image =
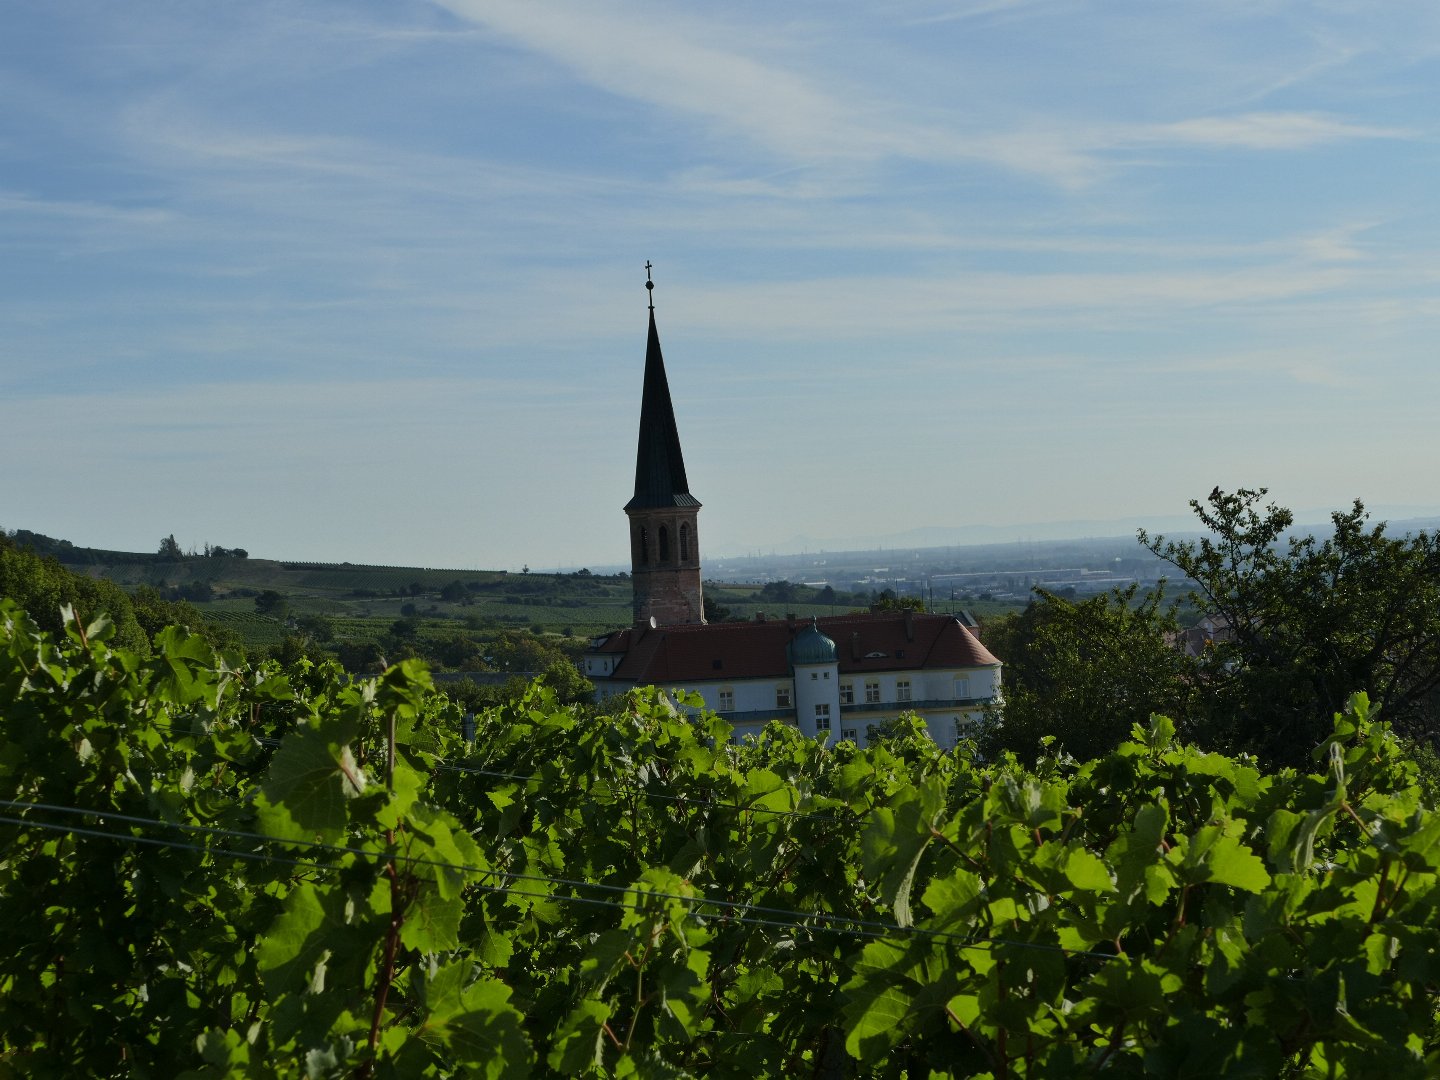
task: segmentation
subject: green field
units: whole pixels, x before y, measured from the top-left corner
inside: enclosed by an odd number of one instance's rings
[[[314,633],[320,619],[331,646],[393,643],[392,631],[398,620],[407,619],[414,644],[428,653],[460,635],[481,642],[504,630],[522,630],[547,638],[574,654],[594,637],[631,622],[631,585],[628,575],[560,574],[514,574],[498,571],[303,563],[256,559],[188,557],[179,560],[114,562],[71,566],[77,572],[114,581],[129,589],[150,585],[168,599],[189,599],[204,619],[234,631],[247,648],[271,649],[293,633]],[[706,597],[728,611],[728,618],[750,620],[763,611],[769,618],[827,616],[855,610],[863,601],[841,594],[834,603],[815,603],[816,590],[802,590],[793,601],[764,600],[754,584],[705,583]],[[283,598],[282,610],[266,615],[257,608],[257,596],[271,591]],[[1014,607],[981,601],[967,608],[982,619]]]
[[[790,614],[802,619],[841,615],[864,607],[859,600],[843,597],[833,604],[794,601],[782,603],[758,599],[754,584],[737,585],[721,582],[706,582],[704,586],[705,597],[730,610],[729,618],[749,620],[764,612],[767,618],[782,618]],[[1022,609],[1022,605],[996,601],[968,601],[954,606],[958,612],[961,608],[980,619]],[[952,606],[947,602],[935,606],[936,611],[949,612]]]
[[[203,618],[234,631],[247,647],[267,648],[278,644],[308,619],[323,618],[335,642],[364,644],[382,641],[397,620],[408,617],[414,621],[417,643],[440,642],[462,633],[480,640],[501,630],[522,629],[541,635],[570,639],[573,649],[595,635],[630,622],[630,584],[627,577],[581,574],[514,574],[492,571],[283,562],[275,560],[194,557],[171,561],[117,562],[71,566],[76,572],[117,582],[128,589],[150,586],[169,599],[189,599]],[[283,612],[262,615],[256,598],[269,590],[283,598]]]

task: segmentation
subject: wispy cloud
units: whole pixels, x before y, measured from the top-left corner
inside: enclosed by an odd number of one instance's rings
[[[1038,8],[1056,6],[1055,0],[977,0],[973,3],[943,5],[943,10],[911,16],[905,20],[908,26],[927,26],[999,16],[1013,16],[1017,14],[1032,12]]]
[[[644,10],[571,3],[537,6],[517,0],[439,0],[451,11],[553,61],[590,85],[622,97],[703,120],[717,131],[740,134],[786,156],[850,157],[871,155],[892,141],[882,132],[863,123],[863,114],[805,76],[726,42],[737,36],[717,21],[706,24],[675,14],[675,8]]]
[[[90,224],[112,224],[132,226],[152,226],[165,223],[173,218],[173,214],[163,208],[145,207],[128,207],[87,200],[71,200],[38,198],[17,192],[0,189],[0,219],[42,218],[78,221]]]
[[[1334,117],[1314,113],[1256,112],[1223,117],[1194,118],[1165,124],[1134,128],[1118,137],[1117,143],[1151,143],[1271,151],[1294,150],[1350,139],[1393,139],[1410,137],[1412,133],[1400,128],[1351,123]]]
[[[1071,102],[1056,103],[1065,118],[1002,118],[968,108],[915,120],[902,93],[829,72],[801,70],[801,58],[814,63],[799,47],[764,46],[725,23],[675,15],[671,9],[639,16],[633,10],[590,4],[550,4],[541,9],[512,0],[438,0],[457,15],[484,26],[518,46],[544,56],[581,81],[662,112],[700,121],[712,132],[748,140],[782,162],[879,165],[892,160],[944,163],[973,162],[1041,177],[1074,188],[1094,183],[1120,167],[1112,151],[1138,147],[1265,151],[1294,151],[1344,140],[1406,137],[1407,131],[1314,112],[1276,111],[1185,117],[1166,122],[1128,123],[1084,116]],[[732,194],[775,194],[806,198],[826,181],[723,180],[707,165],[688,174],[689,181]],[[969,7],[932,18],[958,18],[1011,9],[1017,5],[997,3]]]
[[[1172,370],[1179,366],[1190,372],[1226,376],[1229,384],[1234,387],[1236,376],[1251,384],[1277,377],[1296,384],[1335,390],[1351,390],[1361,385],[1369,375],[1368,366],[1360,358],[1338,356],[1332,353],[1319,352],[1312,347],[1311,348],[1236,349],[1221,352],[1203,351],[1171,364]]]

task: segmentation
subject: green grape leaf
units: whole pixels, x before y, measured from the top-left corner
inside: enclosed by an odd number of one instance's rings
[[[464,905],[459,894],[443,895],[430,883],[423,883],[405,912],[405,918],[400,930],[400,941],[405,947],[427,955],[459,949],[459,928],[464,912]]]
[[[933,829],[944,809],[945,781],[941,776],[931,776],[920,784],[902,789],[893,796],[889,804],[876,810],[862,838],[863,865],[866,878],[874,881],[891,907],[897,924],[906,927],[913,925],[910,894],[922,855],[933,839]]]
[[[574,1006],[553,1037],[547,1063],[551,1068],[565,1075],[579,1075],[593,1069],[603,1069],[605,1040],[604,1026],[611,1014],[611,1007],[606,1002],[583,997]]]
[[[1236,838],[1229,836],[1220,836],[1210,849],[1207,862],[1210,881],[1254,893],[1262,892],[1270,883],[1271,877],[1262,860]]]
[[[450,1009],[442,1014],[432,1012],[417,1033],[421,1038],[445,1047],[449,1061],[464,1075],[493,1078],[528,1077],[535,1056],[523,1029],[523,1015],[510,1003],[511,989],[496,979],[480,978],[446,1001]]]
[[[896,1046],[904,1035],[904,1022],[911,1011],[912,997],[896,985],[876,985],[871,981],[854,993],[844,1010],[846,1021],[846,1049],[850,1055],[865,1064],[875,1063]]]
[[[1105,864],[1096,856],[1082,848],[1071,848],[1064,862],[1063,871],[1067,879],[1076,889],[1092,892],[1103,892],[1112,893],[1116,891],[1116,887]]]
[[[331,843],[341,839],[347,822],[346,802],[365,793],[370,781],[357,762],[348,742],[338,743],[325,733],[311,727],[301,727],[286,737],[271,763],[257,799],[260,823],[268,834],[284,839],[307,840],[319,838]]]

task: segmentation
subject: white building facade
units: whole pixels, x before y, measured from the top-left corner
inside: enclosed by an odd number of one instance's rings
[[[643,685],[697,693],[708,707],[730,722],[738,737],[757,733],[774,719],[797,726],[805,734],[832,742],[847,738],[864,746],[877,726],[908,712],[919,716],[938,745],[948,747],[977,730],[991,708],[1000,702],[1001,664],[966,626],[953,616],[906,612],[880,612],[817,619],[634,628],[616,631],[594,641],[582,660],[582,671],[595,683],[600,700]]]

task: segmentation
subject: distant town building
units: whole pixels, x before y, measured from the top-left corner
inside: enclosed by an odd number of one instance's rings
[[[848,739],[864,744],[876,726],[905,712],[919,714],[936,743],[951,747],[1000,697],[1001,663],[980,642],[972,626],[954,616],[895,610],[797,621],[793,618],[708,624],[704,621],[697,517],[701,504],[689,491],[654,314],[653,283],[647,278],[647,291],[652,289],[634,494],[624,508],[630,522],[634,625],[594,639],[581,660],[582,672],[595,683],[599,701],[645,684],[699,693],[706,706],[732,723],[737,736],[757,733],[773,719],[796,725],[807,735],[827,740]]]
[[[1196,657],[1203,655],[1210,649],[1217,645],[1234,641],[1237,635],[1231,622],[1224,615],[1206,615],[1194,626],[1180,630],[1175,639],[1176,646],[1187,656]]]

